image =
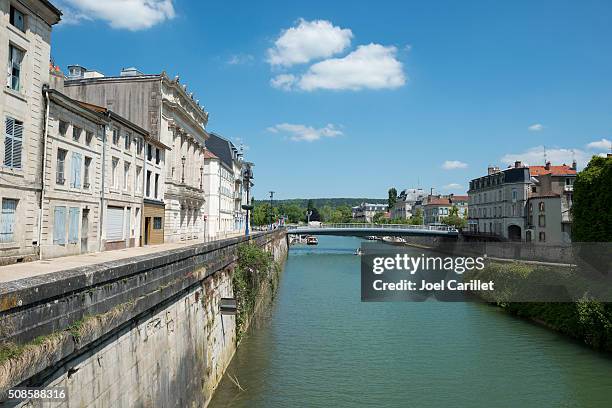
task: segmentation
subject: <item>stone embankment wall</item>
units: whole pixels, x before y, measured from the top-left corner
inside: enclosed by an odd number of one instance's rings
[[[14,386],[66,387],[69,400],[53,407],[202,407],[208,403],[236,349],[236,316],[220,314],[219,302],[222,297],[233,297],[232,275],[235,267],[237,248],[246,238],[240,237],[146,256],[51,274],[27,281],[17,281],[0,285],[0,340],[3,348],[0,357],[0,393]],[[287,244],[285,231],[253,234],[252,242],[274,254],[274,258],[282,262],[287,255]],[[30,401],[19,405],[30,407],[46,406],[41,402]],[[271,289],[260,291],[261,296],[272,296]]]

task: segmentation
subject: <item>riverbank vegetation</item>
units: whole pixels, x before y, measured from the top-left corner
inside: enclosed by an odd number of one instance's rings
[[[557,268],[538,266],[518,262],[514,263],[491,263],[481,271],[469,271],[464,274],[464,280],[479,279],[484,281],[493,280],[496,284],[494,293],[481,291],[474,294],[489,303],[500,307],[512,315],[530,320],[575,339],[597,350],[612,352],[612,304],[594,300],[589,294],[589,283],[569,268]],[[572,288],[574,294],[581,293],[574,301],[558,302],[566,293],[551,293],[548,289],[543,293],[541,285],[546,282],[554,282],[550,290],[561,288]],[[551,301],[531,302],[517,302],[512,300],[540,299],[544,295],[551,295]]]
[[[272,254],[254,244],[241,244],[238,249],[238,256],[237,265],[233,273],[232,280],[234,293],[237,303],[236,326],[236,335],[238,343],[247,329],[252,315],[256,312],[258,299],[263,290],[270,290],[272,297],[275,293],[280,271],[280,264],[275,261]]]

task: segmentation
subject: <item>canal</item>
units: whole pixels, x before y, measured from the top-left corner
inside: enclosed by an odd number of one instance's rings
[[[244,391],[240,391],[227,374],[213,397],[210,407],[447,407],[612,407],[612,360],[545,329],[508,315],[493,307],[474,303],[447,303],[432,301],[420,303],[360,303],[360,258],[353,253],[360,243],[358,238],[338,237],[322,237],[317,247],[296,246],[291,248],[273,307],[242,343],[227,372],[235,377]]]

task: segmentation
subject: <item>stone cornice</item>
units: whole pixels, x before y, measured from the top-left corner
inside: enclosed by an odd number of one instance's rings
[[[205,127],[208,122],[209,114],[205,111],[204,107],[200,105],[198,101],[194,99],[193,93],[188,94],[186,90],[187,89],[186,85],[180,85],[180,79],[178,75],[174,79],[170,79],[165,71],[162,71],[161,76],[162,81],[170,88],[178,91],[179,96],[190,105],[193,110],[199,117],[199,118]]]

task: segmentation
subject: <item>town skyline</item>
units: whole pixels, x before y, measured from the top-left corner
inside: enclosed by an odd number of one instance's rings
[[[53,58],[64,70],[68,64],[78,64],[116,76],[122,67],[134,66],[146,73],[168,72],[171,77],[178,75],[211,114],[208,129],[246,146],[246,156],[256,164],[256,198],[275,190],[279,199],[305,195],[321,197],[354,196],[381,196],[380,179],[399,190],[412,187],[435,188],[441,193],[465,194],[468,181],[484,172],[489,164],[504,168],[519,159],[528,164],[544,165],[545,156],[554,164],[570,163],[575,157],[581,170],[592,155],[609,153],[612,136],[612,113],[604,107],[610,106],[612,57],[607,40],[612,34],[607,22],[612,15],[611,5],[598,2],[572,4],[515,2],[500,6],[493,15],[483,2],[463,6],[444,1],[435,7],[398,3],[364,12],[365,3],[357,3],[351,12],[342,3],[280,6],[273,2],[257,6],[247,3],[230,10],[221,7],[168,0],[137,5],[128,20],[111,7],[87,2],[63,1],[66,21],[55,28]],[[113,58],[86,44],[102,35],[113,44]],[[356,68],[358,59],[381,62],[374,71]],[[158,56],[157,49],[173,51],[165,61]],[[339,72],[350,73],[351,80],[343,80]],[[258,21],[249,20],[257,7]],[[322,47],[320,38],[330,39]]]

